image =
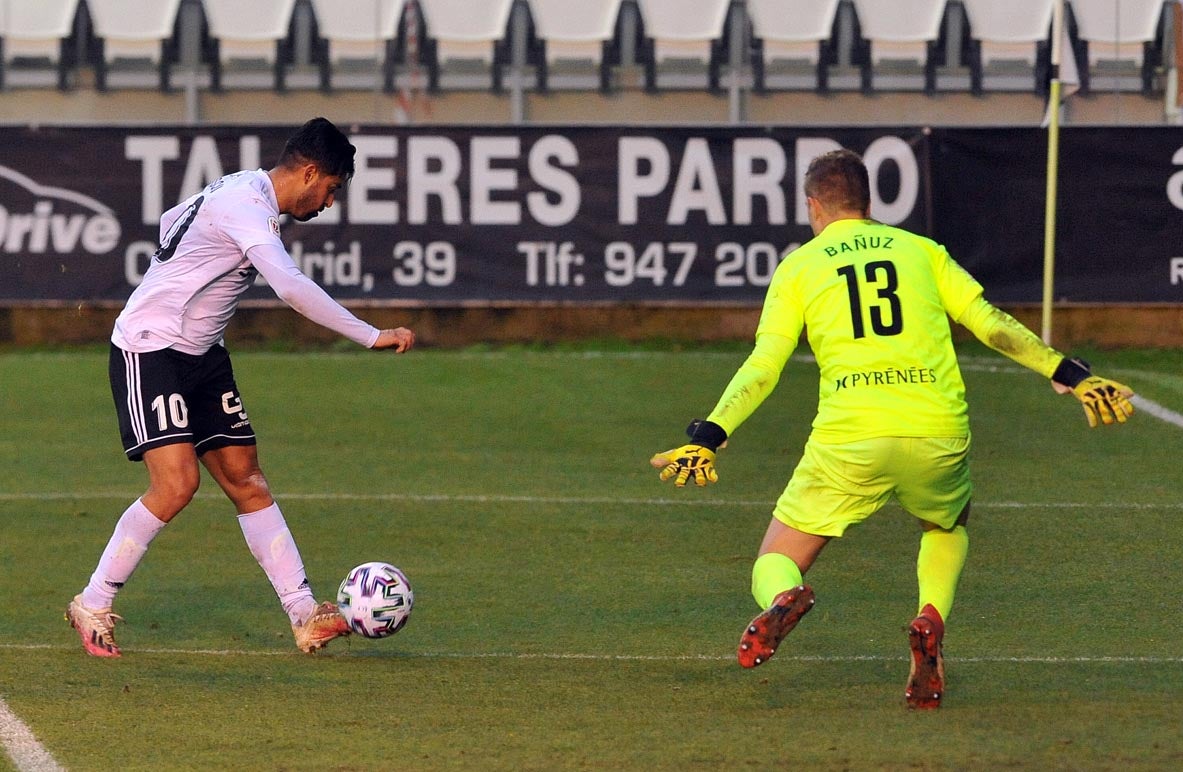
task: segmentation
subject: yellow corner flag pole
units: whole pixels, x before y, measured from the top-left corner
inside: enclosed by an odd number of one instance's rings
[[[1044,262],[1041,326],[1041,337],[1046,344],[1050,345],[1052,341],[1052,310],[1054,299],[1054,276],[1056,229],[1056,208],[1058,184],[1059,122],[1062,85],[1060,75],[1064,22],[1064,0],[1057,0],[1054,5],[1051,46],[1051,77],[1046,120],[1048,135],[1045,208]]]

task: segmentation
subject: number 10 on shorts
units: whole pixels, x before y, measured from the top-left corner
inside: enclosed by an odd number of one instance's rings
[[[188,424],[188,409],[183,397],[176,392],[167,396],[159,395],[153,399],[150,406],[156,417],[158,429],[163,432],[169,428],[171,418],[171,425],[176,428],[186,428]]]

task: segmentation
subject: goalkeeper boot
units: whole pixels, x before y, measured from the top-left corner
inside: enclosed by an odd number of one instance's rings
[[[98,657],[119,657],[122,653],[114,641],[113,630],[116,622],[123,621],[122,617],[113,613],[110,608],[98,609],[87,608],[82,603],[82,598],[80,593],[69,603],[64,617],[80,636],[84,650],[90,655]]]
[[[334,603],[327,601],[317,606],[310,617],[299,625],[293,625],[293,632],[297,647],[305,653],[312,653],[324,647],[327,643],[336,638],[349,635],[351,630],[347,622]]]
[[[939,612],[930,604],[923,608],[920,615],[912,621],[908,628],[908,632],[912,658],[910,675],[905,694],[907,706],[911,709],[922,710],[939,708],[944,687],[943,650],[944,623]]]
[[[737,654],[739,662],[744,668],[753,668],[766,662],[776,651],[781,642],[794,628],[800,620],[814,606],[815,598],[812,589],[803,584],[777,595],[768,609],[753,619],[742,635]]]

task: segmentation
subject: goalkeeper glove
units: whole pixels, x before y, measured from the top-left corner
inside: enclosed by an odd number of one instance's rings
[[[1092,375],[1088,363],[1078,358],[1065,358],[1060,363],[1052,376],[1052,382],[1070,388],[1075,397],[1082,403],[1090,428],[1094,428],[1100,424],[1125,423],[1135,410],[1129,399],[1134,393],[1132,389],[1118,382]]]
[[[694,420],[687,429],[687,433],[691,440],[689,444],[656,454],[650,460],[651,465],[660,470],[659,479],[664,482],[673,479],[676,487],[684,487],[692,475],[696,485],[701,487],[718,481],[718,475],[714,465],[717,449],[726,444],[727,434],[720,426],[709,421]]]

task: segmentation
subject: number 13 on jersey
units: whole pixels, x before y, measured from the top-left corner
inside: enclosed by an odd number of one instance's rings
[[[896,292],[898,288],[898,275],[894,263],[887,260],[869,261],[860,268],[855,265],[847,265],[837,268],[837,273],[845,279],[851,314],[852,332],[854,338],[858,339],[867,336],[864,321],[863,303],[868,302],[867,312],[872,332],[877,335],[884,336],[898,335],[902,332],[903,326],[901,303]],[[876,294],[864,302],[864,294],[869,296],[872,291]]]

